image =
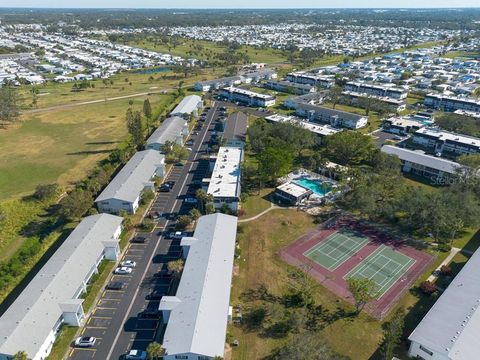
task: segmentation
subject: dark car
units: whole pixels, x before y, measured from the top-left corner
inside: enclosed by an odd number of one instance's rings
[[[147,300],[161,300],[164,295],[164,293],[160,291],[156,290],[147,295]]]
[[[120,281],[113,281],[108,284],[107,283],[106,289],[109,290],[122,290],[124,286],[124,283]]]
[[[152,318],[156,319],[160,318],[161,314],[161,312],[157,309],[152,308],[152,309],[147,308],[138,314],[138,317],[141,318]]]
[[[165,184],[167,184],[167,185],[171,187],[169,188],[173,188],[174,184],[175,186],[175,181],[171,180],[170,181],[166,181]]]
[[[142,236],[136,236],[130,240],[132,241],[130,242],[135,243],[142,243],[142,244],[146,242],[146,237]]]
[[[163,184],[162,186],[161,184],[159,191],[162,192],[170,192],[171,188],[167,184]]]

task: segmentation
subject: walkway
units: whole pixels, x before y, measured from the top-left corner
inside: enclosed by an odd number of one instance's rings
[[[249,222],[255,220],[259,218],[272,210],[280,209],[281,210],[286,210],[297,209],[297,207],[281,207],[276,205],[272,203],[269,208],[254,216],[249,218],[239,220],[238,223]]]
[[[450,253],[444,260],[435,270],[428,278],[427,281],[433,282],[434,281],[439,277],[441,267],[450,263],[454,256],[458,254],[463,249],[452,247]]]

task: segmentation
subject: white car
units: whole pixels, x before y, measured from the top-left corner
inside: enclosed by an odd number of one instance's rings
[[[132,260],[126,260],[120,263],[121,268],[122,267],[132,268],[136,267],[136,262]]]
[[[75,346],[78,347],[92,347],[95,345],[96,339],[95,337],[78,337],[75,341]]]
[[[123,266],[115,269],[114,273],[119,275],[123,275],[132,273],[132,268],[128,267],[123,267]]]
[[[130,352],[125,355],[125,359],[128,360],[146,360],[147,356],[147,354],[145,351],[137,350],[130,350]]]

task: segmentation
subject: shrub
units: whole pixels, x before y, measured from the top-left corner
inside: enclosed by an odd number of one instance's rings
[[[437,248],[438,248],[439,251],[446,252],[450,252],[451,250],[451,245],[447,243],[440,243]]]
[[[452,271],[451,267],[447,265],[442,265],[440,269],[441,276],[442,275],[447,276],[451,275]]]
[[[420,290],[425,294],[430,296],[431,295],[436,292],[436,288],[435,284],[429,281],[423,281],[420,285]]]
[[[36,199],[40,200],[44,200],[52,198],[57,192],[58,190],[58,185],[56,184],[41,184],[37,186],[35,191],[33,195]]]

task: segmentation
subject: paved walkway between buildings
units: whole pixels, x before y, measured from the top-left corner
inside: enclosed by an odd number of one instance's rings
[[[455,255],[457,255],[463,249],[452,247],[449,255],[444,260],[435,270],[429,277],[427,280],[428,281],[432,282],[436,280],[439,276],[440,272],[440,268],[445,265],[448,265]]]
[[[272,210],[280,209],[281,210],[297,209],[297,207],[281,207],[276,205],[272,203],[269,208],[254,216],[249,218],[239,220],[238,223],[249,222],[255,220],[259,218]]]

